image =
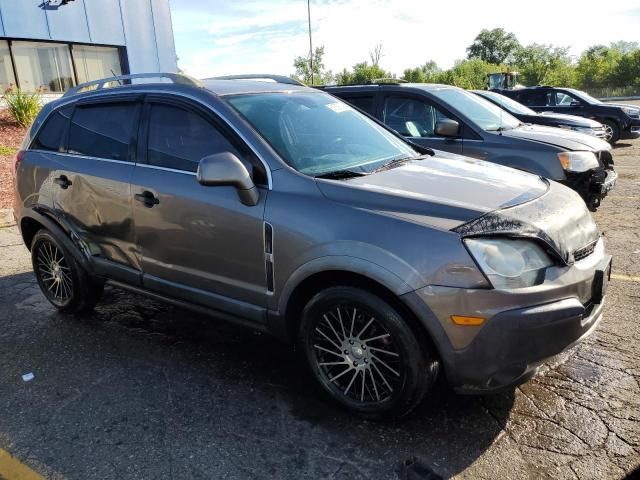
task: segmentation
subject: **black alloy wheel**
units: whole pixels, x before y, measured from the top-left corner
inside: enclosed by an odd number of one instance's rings
[[[310,367],[323,389],[335,400],[354,411],[368,417],[401,416],[407,413],[419,403],[437,376],[437,364],[424,345],[420,345],[415,335],[395,309],[386,302],[369,292],[351,287],[332,287],[314,296],[304,310],[301,331],[301,340]]]
[[[64,247],[49,231],[42,229],[35,234],[31,246],[32,263],[38,284],[48,301],[61,311],[68,313],[79,313],[91,310],[100,299],[104,288],[103,284],[91,278],[87,273]]]

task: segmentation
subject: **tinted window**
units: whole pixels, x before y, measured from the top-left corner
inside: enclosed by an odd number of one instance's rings
[[[570,106],[578,104],[579,106],[580,101],[576,98],[571,95],[564,92],[556,91],[558,92],[553,92],[548,95],[555,97],[555,105],[560,106]]]
[[[71,113],[74,110],[71,108],[57,110],[51,113],[38,133],[37,137],[33,142],[31,148],[34,149],[54,151],[60,152],[64,151],[65,141]]]
[[[371,115],[374,115],[374,98],[371,96],[359,96],[355,97],[343,97],[343,99],[358,108]]]
[[[72,119],[69,137],[69,153],[118,160],[132,160],[130,153],[130,144],[134,133],[134,129],[137,125],[136,117],[137,103],[121,103],[119,104],[102,104],[86,106],[77,106]]]
[[[231,152],[240,158],[242,157],[237,150],[223,134],[211,123],[197,113],[171,106],[158,104],[152,106],[149,124],[148,155],[147,159],[149,164],[163,167],[196,172],[199,161],[206,156],[223,152]]]
[[[435,107],[422,101],[414,99],[397,97],[390,97],[385,101],[384,116],[384,122],[403,136],[414,137],[435,137],[435,126],[437,121],[449,118]]]
[[[543,91],[526,91],[520,93],[518,100],[525,105],[530,106],[547,106],[547,94]]]

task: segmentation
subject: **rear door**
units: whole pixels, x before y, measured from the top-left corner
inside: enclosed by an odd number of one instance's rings
[[[139,96],[110,96],[104,99],[80,102],[76,104],[71,117],[66,147],[60,156],[59,168],[54,174],[54,205],[73,229],[85,242],[93,255],[100,271],[101,266],[108,268],[113,267],[126,276],[118,279],[135,282],[137,276],[129,277],[126,268],[121,270],[119,266],[140,270],[135,246],[131,204],[130,181],[133,173],[136,151],[136,137],[141,109]]]
[[[224,122],[199,105],[173,96],[147,96],[144,117],[144,142],[140,145],[146,162],[136,165],[133,181],[134,214],[138,245],[141,253],[145,287],[161,293],[262,321],[262,310],[250,306],[265,306],[268,293],[265,270],[265,255],[263,215],[267,193],[265,172],[242,141],[233,135]],[[230,186],[209,187],[200,185],[196,179],[197,165],[203,157],[222,152],[232,152],[246,164],[260,190],[259,204],[249,207],[241,203],[236,190]]]
[[[382,109],[382,120],[385,124],[413,142],[423,146],[446,151],[457,154],[462,154],[463,148],[463,140],[462,136],[463,124],[451,115],[447,113],[441,108],[421,97],[409,95],[403,92],[389,93],[384,95]],[[449,119],[457,121],[460,125],[460,136],[455,138],[438,136],[435,132],[436,123],[443,119]]]

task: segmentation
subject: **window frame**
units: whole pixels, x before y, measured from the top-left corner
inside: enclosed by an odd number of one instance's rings
[[[178,95],[155,93],[145,94],[142,110],[138,135],[137,158],[137,164],[145,165],[151,168],[162,169],[187,174],[196,175],[196,172],[174,168],[163,167],[150,164],[148,160],[149,129],[150,125],[151,107],[156,104],[175,107],[198,115],[211,125],[240,153],[246,156],[246,161],[252,165],[253,169],[258,168],[262,177],[264,178],[264,182],[256,183],[256,187],[269,188],[269,178],[268,167],[248,144],[239,135],[235,133],[232,127],[218,115],[199,103],[197,103]],[[255,183],[254,171],[250,171],[251,178]]]
[[[143,95],[137,94],[129,94],[119,95],[113,95],[103,96],[96,98],[88,98],[79,100],[73,103],[73,111],[70,118],[67,130],[64,149],[64,154],[75,157],[93,159],[104,161],[132,164],[138,163],[138,152],[139,134],[143,104]],[[81,108],[107,104],[111,103],[119,104],[126,103],[135,103],[136,105],[134,124],[129,141],[128,150],[128,160],[115,159],[74,153],[69,152],[69,144],[72,122],[77,109]]]

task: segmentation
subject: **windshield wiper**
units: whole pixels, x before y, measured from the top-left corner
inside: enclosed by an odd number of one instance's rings
[[[376,169],[371,173],[375,173],[389,169],[396,165],[406,163],[413,160],[422,160],[428,156],[436,155],[434,151],[433,153],[427,153],[419,156],[413,157],[402,157],[391,161]]]
[[[338,170],[320,174],[315,176],[315,178],[332,179],[341,179],[348,178],[359,177],[367,175],[367,173],[350,170]]]

